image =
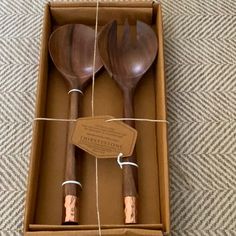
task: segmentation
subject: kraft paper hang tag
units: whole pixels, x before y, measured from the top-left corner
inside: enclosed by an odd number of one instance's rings
[[[136,141],[137,137],[137,131],[133,128],[121,121],[106,121],[115,117],[109,116],[96,116],[94,117],[79,118],[76,122],[75,128],[72,137],[72,143],[80,148],[85,151],[98,158],[116,158],[119,153],[122,153],[124,157],[132,155]]]

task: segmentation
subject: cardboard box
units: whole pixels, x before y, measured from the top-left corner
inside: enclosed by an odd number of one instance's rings
[[[65,157],[66,132],[67,122],[58,122],[36,121],[34,127],[30,169],[25,213],[24,228],[26,236],[37,235],[54,235],[58,236],[73,235],[98,235],[95,199],[95,159],[85,152],[79,159],[80,171],[80,180],[83,184],[83,190],[80,194],[80,225],[70,226],[61,225],[62,216],[62,187]],[[139,224],[123,225],[122,171],[117,164],[115,159],[104,159],[98,161],[99,181],[99,201],[102,229],[102,235],[149,235],[157,236],[168,233],[170,228],[169,209],[169,194],[167,140],[167,123],[136,122],[136,128],[138,132],[138,138],[136,146],[139,169]],[[157,33],[159,48],[157,59],[153,65],[140,82],[135,95],[135,116],[139,118],[161,119],[166,120],[165,86],[161,5],[150,2],[108,2],[104,2],[99,5],[99,26],[103,25],[115,18],[122,25],[127,17],[134,25],[137,18],[153,26]],[[71,23],[79,23],[95,26],[95,3],[84,2],[67,4],[53,3],[46,5],[44,19],[44,24],[41,48],[41,59],[38,84],[36,112],[36,117],[67,118],[68,108],[68,89],[62,77],[51,62],[48,51],[48,40],[52,31],[56,26]],[[104,68],[96,77],[95,88],[95,115],[111,115],[115,117],[122,117],[122,93],[116,84],[109,76]],[[91,116],[91,86],[89,86],[84,94],[82,116]]]

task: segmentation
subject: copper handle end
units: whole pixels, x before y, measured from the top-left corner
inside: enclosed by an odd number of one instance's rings
[[[124,196],[124,200],[125,210],[124,208],[125,216],[125,224],[133,224],[137,223],[137,198],[133,196],[126,196],[125,198]]]
[[[78,197],[77,197],[73,195],[68,195],[66,196],[65,197],[65,201],[64,205],[65,209],[65,217],[64,224],[78,224]]]

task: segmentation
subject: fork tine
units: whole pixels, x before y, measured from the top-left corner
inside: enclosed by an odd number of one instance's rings
[[[110,33],[110,31],[112,27],[115,23],[114,19],[113,21],[109,23],[104,26],[103,27],[98,35],[98,47],[100,52],[103,52],[103,57],[101,57],[103,63],[106,69],[110,76],[112,76],[112,67],[109,54],[110,54],[110,50],[108,50],[110,42],[110,37],[112,36]]]
[[[113,71],[118,71],[116,70],[120,68],[117,68],[117,60],[116,56],[117,56],[119,52],[117,42],[117,21],[113,21],[110,27],[108,34],[108,41],[107,48],[109,55],[110,63],[112,72]]]
[[[124,25],[123,35],[122,36],[121,45],[128,44],[126,43],[130,42],[130,26],[128,22],[128,19],[126,18]]]
[[[154,59],[155,59],[157,51],[158,48],[156,35],[150,26],[140,21],[137,21],[136,27],[137,31],[137,41],[140,48],[143,44],[144,45],[150,49],[146,51],[153,52],[150,54],[149,52],[149,59],[151,63]],[[152,44],[149,43],[152,42]]]

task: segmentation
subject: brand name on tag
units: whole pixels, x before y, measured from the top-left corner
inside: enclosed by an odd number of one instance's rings
[[[98,116],[96,117],[91,117],[81,118],[77,120],[72,138],[72,143],[79,147],[85,151],[98,158],[116,158],[119,153],[123,153],[123,156],[128,156],[132,155],[136,141],[137,137],[137,131],[123,122],[121,121],[109,121],[107,120],[114,118],[110,116]]]

